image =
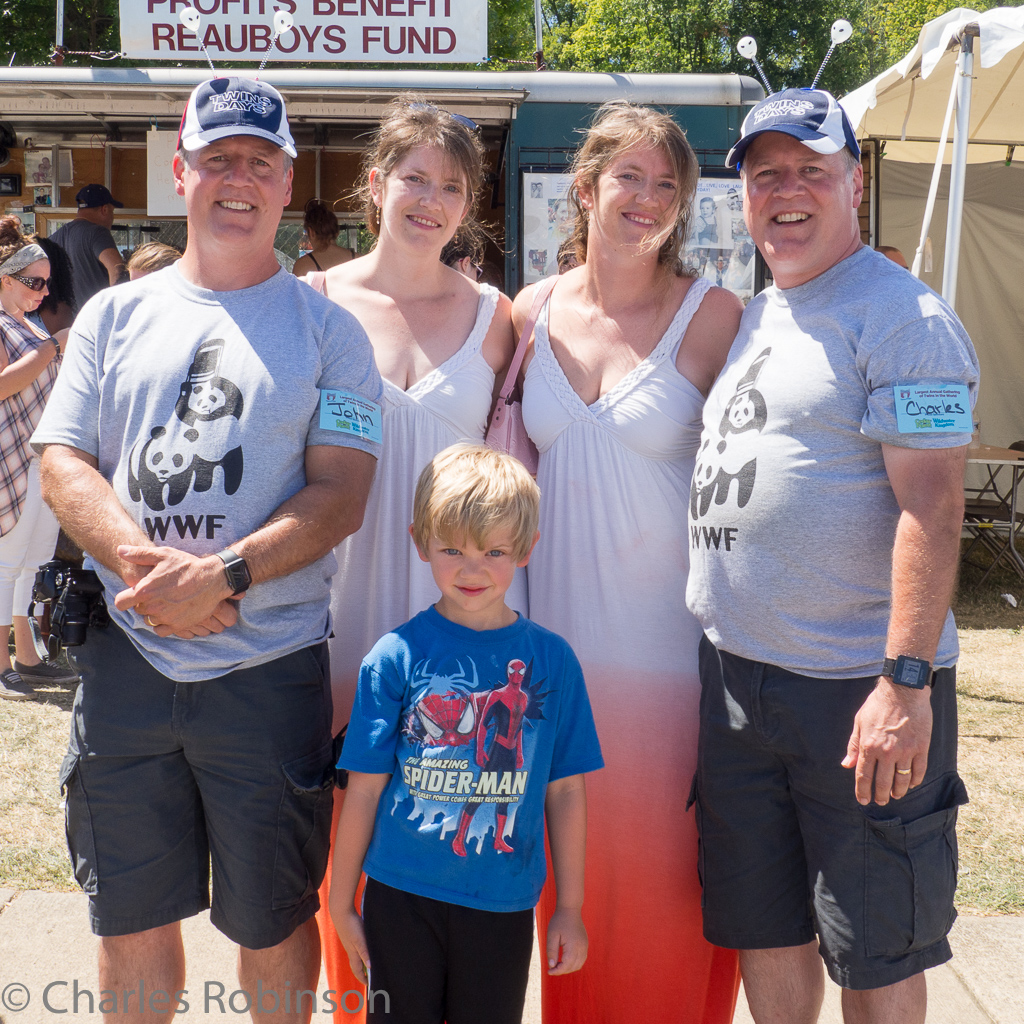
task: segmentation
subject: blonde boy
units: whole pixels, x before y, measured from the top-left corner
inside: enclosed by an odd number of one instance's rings
[[[350,782],[335,841],[330,910],[357,977],[369,978],[368,1020],[404,1024],[443,1020],[472,1024],[517,1024],[521,1020],[532,944],[533,910],[545,878],[544,825],[546,820],[559,903],[547,933],[549,974],[577,971],[586,959],[587,938],[581,917],[586,816],[584,774],[603,765],[580,665],[565,641],[509,609],[504,599],[517,567],[526,566],[537,537],[539,490],[518,461],[480,445],[459,444],[443,451],[424,469],[417,486],[411,532],[422,560],[429,562],[441,596],[435,605],[380,640],[363,662],[353,713],[339,766],[350,770]],[[361,869],[369,876],[360,917],[353,905]]]

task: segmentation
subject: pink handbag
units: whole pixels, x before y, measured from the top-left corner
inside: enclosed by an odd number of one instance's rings
[[[557,281],[557,276],[552,276],[541,282],[537,287],[529,316],[525,324],[485,436],[485,443],[493,449],[507,453],[521,461],[532,475],[536,475],[539,462],[539,453],[529,436],[524,425],[521,400],[516,385],[519,372],[540,311],[550,295]]]

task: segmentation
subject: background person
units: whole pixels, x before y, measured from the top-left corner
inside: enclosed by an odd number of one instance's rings
[[[478,284],[441,263],[441,252],[474,209],[482,178],[482,146],[467,120],[411,97],[391,104],[365,157],[360,191],[368,229],[377,237],[371,253],[326,272],[325,294],[355,315],[366,330],[383,380],[384,449],[362,529],[336,549],[339,566],[332,593],[331,669],[337,731],[348,720],[361,660],[379,637],[437,601],[438,591],[428,566],[419,560],[407,529],[416,480],[423,467],[441,450],[462,439],[482,441],[491,407],[496,372],[501,380],[512,354],[511,302],[494,288]],[[329,916],[320,913],[325,962],[331,986],[343,992],[356,984]],[[525,612],[525,585],[517,579],[509,603]],[[353,1018],[339,1010],[336,1020],[348,1024]]]
[[[44,250],[50,263],[50,282],[47,289],[47,294],[34,315],[49,334],[70,329],[74,321],[77,305],[73,284],[73,269],[69,258],[61,246],[49,238],[33,235],[31,239]]]
[[[905,269],[909,269],[905,258],[902,252],[898,247],[886,245],[876,246],[876,250],[898,265]]]
[[[32,682],[74,679],[74,672],[41,663],[33,646],[27,614],[37,566],[52,559],[59,528],[52,513],[42,500],[39,478],[39,466],[29,442],[57,378],[62,342],[67,338],[67,330],[54,337],[32,324],[26,315],[36,310],[46,295],[50,266],[42,248],[23,237],[0,247],[0,435],[2,442],[2,472],[0,485],[0,699],[23,700],[33,696]],[[7,644],[13,622],[17,657],[12,667]]]
[[[340,228],[338,219],[329,205],[320,199],[312,198],[306,204],[303,223],[306,236],[312,248],[310,252],[296,260],[292,271],[297,277],[316,271],[324,271],[353,259],[355,255],[351,249],[337,245],[337,239]]]
[[[750,111],[726,164],[741,168],[746,226],[772,272],[775,284],[750,301],[729,358],[708,399],[690,506],[691,570],[686,599],[707,632],[701,646],[701,729],[696,789],[703,856],[705,936],[740,951],[745,993],[757,1024],[814,1024],[823,998],[822,961],[842,992],[846,1024],[924,1024],[926,1000],[925,970],[948,960],[956,874],[955,816],[967,796],[956,769],[956,630],[949,607],[958,565],[965,461],[979,372],[972,344],[952,310],[929,288],[862,243],[857,214],[864,189],[859,147],[843,108],[824,90],[792,89],[768,97]],[[966,421],[900,415],[914,387],[956,386]]]
[[[69,328],[73,322],[76,307],[72,281],[72,271],[69,259],[63,249],[49,238],[33,235],[28,238],[41,248],[50,264],[49,281],[42,300],[36,309],[26,315],[38,327],[50,334]],[[0,216],[0,247],[21,243],[27,236],[23,236],[21,220],[13,215]]]
[[[280,269],[274,251],[275,233],[291,196],[293,144],[281,95],[265,82],[223,77],[199,84],[188,101],[172,172],[189,218],[187,251],[174,267],[98,295],[77,318],[70,360],[32,442],[42,449],[43,492],[70,536],[86,550],[106,589],[112,623],[92,631],[75,656],[82,675],[61,782],[67,794],[68,839],[77,879],[90,892],[91,927],[100,937],[100,986],[169,993],[165,1014],[172,1015],[186,976],[180,921],[210,907],[212,923],[239,945],[239,980],[258,1015],[257,987],[278,993],[316,988],[320,961],[314,913],[327,859],[334,766],[326,644],[334,545],[359,525],[380,445],[378,429],[359,437],[338,425],[353,408],[379,422],[380,382],[365,335],[354,319]],[[110,1021],[153,1020],[126,996],[107,1016]],[[309,1021],[309,1000],[281,1011],[286,1020]]]
[[[158,241],[151,241],[139,245],[129,258],[126,267],[129,279],[133,281],[159,270],[172,265],[181,259],[182,254],[176,248]]]
[[[482,280],[484,256],[486,248],[487,236],[483,227],[474,221],[468,223],[464,221],[459,231],[444,247],[441,253],[441,262],[474,281]]]
[[[51,236],[67,253],[72,265],[74,290],[80,308],[95,294],[104,288],[118,283],[124,271],[123,261],[110,230],[113,224],[115,208],[123,208],[123,203],[116,200],[104,185],[91,184],[83,187],[77,194],[78,211],[74,220],[64,225]]]
[[[680,1020],[703,1024],[731,1021],[738,979],[735,953],[714,948],[702,937],[695,823],[684,807],[696,760],[699,627],[682,603],[689,549],[683,516],[698,440],[701,407],[734,336],[742,308],[735,297],[681,271],[680,242],[686,238],[699,164],[682,131],[666,113],[615,102],[601,108],[573,164],[574,239],[581,266],[562,275],[538,321],[524,377],[524,419],[540,453],[541,537],[529,570],[530,617],[565,637],[581,659],[607,766],[589,785],[589,839],[584,919],[592,939],[588,963],[578,975],[544,980],[545,1020],[586,1024]],[[532,303],[532,287],[515,300],[517,326],[523,322]],[[541,901],[540,935],[556,903],[547,889]]]

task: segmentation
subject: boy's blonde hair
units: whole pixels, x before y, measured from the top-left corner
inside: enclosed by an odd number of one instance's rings
[[[496,530],[507,529],[513,533],[513,558],[518,562],[528,555],[538,528],[540,491],[530,474],[517,459],[480,444],[460,443],[441,451],[424,469],[419,478],[415,492],[413,515],[413,538],[421,551],[427,552],[431,536],[452,542],[468,538],[482,549]]]

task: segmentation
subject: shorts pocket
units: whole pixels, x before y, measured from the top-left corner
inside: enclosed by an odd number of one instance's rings
[[[316,893],[325,875],[330,841],[330,827],[333,808],[334,764],[332,757],[333,745],[329,743],[316,752],[282,765],[282,793],[279,809],[272,900],[273,909],[282,909],[298,903]]]
[[[910,820],[900,817],[880,819],[865,818],[865,940],[867,956],[895,956],[926,949],[946,936],[956,916],[953,903],[957,877],[958,859],[955,829],[959,806],[969,802],[966,790],[959,776],[952,773],[879,810],[904,809],[908,800],[937,809]]]
[[[98,893],[95,844],[91,814],[81,777],[79,764],[80,755],[68,752],[63,760],[59,776],[59,788],[64,799],[66,839],[76,880],[87,895],[94,896]]]

